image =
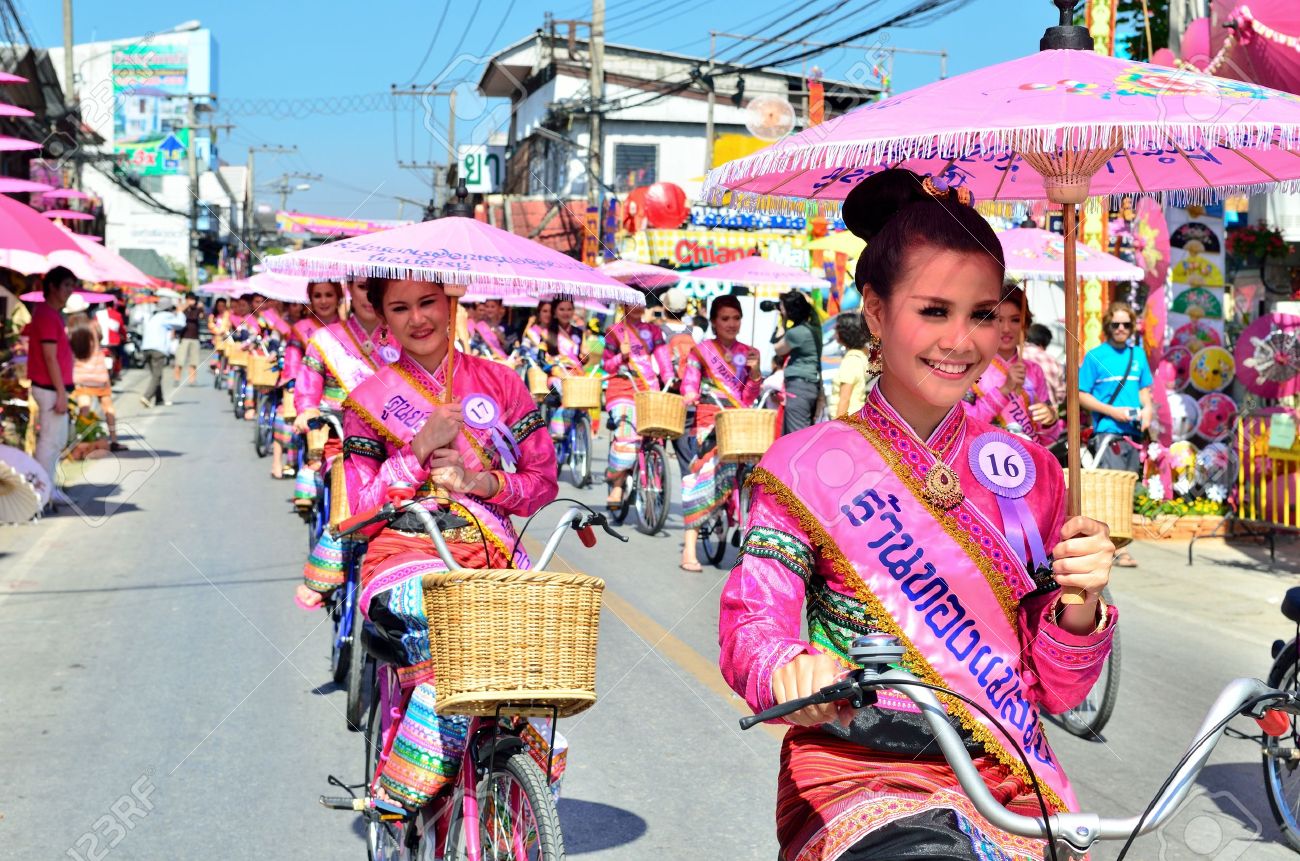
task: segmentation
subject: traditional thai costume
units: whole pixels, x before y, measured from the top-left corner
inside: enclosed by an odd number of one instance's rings
[[[1029,407],[1037,403],[1052,405],[1051,394],[1043,371],[1036,363],[1024,361],[1018,354],[1010,362],[997,355],[972,389],[964,403],[969,414],[981,420],[1024,436],[1044,446],[1050,446],[1060,437],[1064,423],[1059,419],[1050,425],[1040,425],[1031,418]],[[1006,382],[1008,369],[1011,364],[1023,364],[1025,368],[1024,385],[1008,395],[1000,388]]]
[[[616,473],[624,472],[634,467],[640,438],[636,429],[635,392],[661,389],[672,380],[673,374],[671,358],[660,326],[646,322],[632,324],[625,320],[610,329],[605,338],[603,366],[609,377],[605,395],[612,435],[607,472],[607,482]],[[629,355],[623,355],[620,345],[626,340],[630,345]]]
[[[880,631],[900,639],[906,650],[903,666],[923,680],[964,693],[988,709],[1025,749],[1049,807],[1058,811],[1075,805],[1068,781],[1043,732],[1041,712],[1061,712],[1079,703],[1098,677],[1111,644],[1118,613],[1103,606],[1097,630],[1078,636],[1056,624],[1056,590],[1044,592],[1027,572],[1045,565],[1065,517],[1062,470],[1049,453],[954,407],[926,441],[921,441],[875,387],[860,413],[779,438],[754,472],[751,528],[721,598],[720,667],[729,684],[755,711],[773,706],[772,673],[799,654],[820,651],[844,661],[855,637]],[[858,711],[851,727],[791,728],[783,741],[777,804],[777,835],[785,861],[882,857],[1042,859],[1043,843],[1006,834],[983,819],[966,799],[914,705],[899,694],[881,693],[879,704]],[[1028,773],[1004,737],[974,710],[952,696],[940,696],[995,797],[1022,815],[1040,815]],[[809,643],[801,638],[801,619],[806,617]]]
[[[372,376],[380,367],[396,359],[401,351],[383,327],[376,327],[376,331],[368,335],[354,316],[316,329],[308,340],[295,380],[294,405],[298,415],[311,408],[341,416],[344,401],[350,391]],[[313,547],[304,568],[304,581],[311,590],[326,594],[344,582],[343,545],[326,530]],[[295,500],[303,499],[309,506],[316,493],[316,477],[300,475],[295,484]],[[322,461],[322,474],[329,475],[334,462],[332,457]],[[348,497],[332,499],[332,505],[347,506]]]
[[[344,453],[352,511],[369,510],[385,502],[390,485],[416,485],[418,498],[435,493],[471,525],[443,532],[456,562],[466,568],[527,568],[527,554],[519,547],[510,516],[529,516],[557,495],[555,454],[532,396],[516,374],[496,363],[476,356],[456,356],[452,392],[462,405],[466,422],[454,446],[478,471],[493,471],[500,482],[500,492],[488,499],[436,490],[429,482],[429,469],[418,460],[409,444],[434,407],[444,402],[444,367],[433,375],[405,355],[354,389],[346,400]],[[415,689],[381,782],[390,795],[413,807],[423,804],[457,773],[467,722],[462,718],[439,718],[431,708],[436,695],[421,588],[423,575],[446,569],[423,530],[398,522],[370,541],[361,573],[361,607],[399,664],[403,689]]]
[[[276,418],[275,431],[275,441],[280,443],[284,451],[292,458],[296,440],[292,430],[292,419],[296,414],[293,399],[293,392],[308,342],[320,323],[315,317],[310,314],[292,324],[285,345],[279,382],[283,394]]]
[[[737,341],[728,349],[715,339],[709,339],[695,346],[683,359],[681,392],[687,403],[696,405],[694,433],[697,455],[682,476],[682,503],[685,528],[698,528],[701,522],[726,502],[734,485],[737,470],[735,463],[721,464],[713,437],[717,413],[723,408],[745,408],[755,406],[761,394],[761,380],[750,379],[747,361],[750,347]]]
[[[472,347],[477,354],[504,363],[509,357],[509,353],[499,331],[496,327],[486,321],[472,321],[469,325]]]
[[[572,409],[563,408],[560,403],[562,381],[565,376],[583,374],[583,365],[581,360],[583,332],[579,327],[571,326],[566,328],[561,326],[557,329],[555,350],[550,349],[548,335],[543,335],[541,345],[547,362],[562,369],[560,373],[551,373],[548,382],[552,392],[546,402],[550,409],[549,434],[554,439],[562,439],[566,435],[568,427],[572,420]]]

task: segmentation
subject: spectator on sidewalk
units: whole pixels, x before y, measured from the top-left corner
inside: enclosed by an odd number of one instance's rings
[[[809,301],[797,291],[791,290],[781,295],[779,302],[782,321],[773,339],[776,356],[783,360],[785,402],[781,435],[786,435],[810,426],[816,421],[822,392],[821,373],[821,359],[822,351],[821,330],[813,315],[813,308]]]
[[[200,302],[192,295],[186,295],[182,300],[181,310],[185,323],[180,331],[174,366],[174,388],[181,385],[183,368],[188,367],[187,383],[192,385],[195,383],[197,366],[200,358],[200,325],[204,315],[204,310]]]
[[[94,401],[98,400],[108,431],[111,451],[116,452],[127,448],[118,442],[115,411],[107,359],[99,348],[98,331],[94,323],[87,319],[68,326],[68,336],[74,356],[73,378],[75,386],[73,397],[79,411],[88,412],[93,408]]]
[[[120,309],[121,298],[115,292],[113,302],[102,306],[96,311],[95,318],[101,333],[101,345],[105,353],[110,359],[110,373],[113,381],[120,377],[124,356],[123,343],[126,325]]]
[[[866,352],[869,341],[869,332],[862,314],[857,311],[839,313],[836,319],[835,338],[845,351],[834,379],[832,418],[857,414],[865,404],[869,375],[869,358]]]
[[[28,340],[28,373],[32,396],[39,408],[37,438],[34,457],[47,472],[53,490],[50,502],[64,504],[70,501],[58,486],[56,471],[59,458],[68,441],[68,414],[69,394],[73,387],[73,355],[60,311],[76,289],[78,282],[74,275],[65,267],[55,267],[44,275],[42,289],[45,301],[30,304],[31,321],[23,331]]]
[[[147,368],[150,376],[149,382],[141,398],[142,406],[149,408],[156,404],[170,406],[172,402],[163,395],[163,373],[171,351],[170,342],[174,333],[185,326],[185,317],[174,310],[174,301],[169,298],[159,298],[153,313],[144,321],[142,345]]]

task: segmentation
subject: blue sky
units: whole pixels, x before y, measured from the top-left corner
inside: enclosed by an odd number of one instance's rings
[[[250,144],[298,145],[297,155],[258,155],[258,186],[263,186],[285,172],[317,173],[324,177],[290,199],[290,209],[329,215],[392,218],[399,214],[397,197],[428,200],[430,174],[398,168],[397,161],[428,161],[435,146],[423,128],[421,99],[405,99],[400,110],[331,111],[350,96],[387,93],[390,84],[433,80],[456,54],[486,55],[541,28],[546,10],[561,18],[588,18],[591,4],[572,0],[451,0],[441,28],[444,0],[397,0],[290,2],[227,0],[221,3],[181,0],[168,4],[75,0],[74,35],[77,42],[135,37],[196,18],[212,31],[218,54],[216,89],[222,103],[242,109],[220,117],[239,126],[218,141],[225,161],[243,164]],[[608,41],[707,55],[709,31],[752,33],[765,25],[768,36],[791,24],[796,13],[822,4],[767,0],[738,4],[733,0],[607,0]],[[948,73],[952,75],[1035,51],[1044,27],[1056,21],[1055,9],[1048,0],[977,0],[929,25],[890,31],[888,45],[949,50]],[[39,46],[62,44],[61,4],[44,0],[19,0],[19,9]],[[839,8],[872,7],[867,14],[829,19],[817,38],[827,41],[861,30],[903,5],[900,0],[871,3],[843,2]],[[937,79],[938,59],[898,55],[893,83],[895,93]],[[814,59],[832,79],[851,65],[861,53],[841,49]],[[275,203],[274,194],[259,189],[259,201]],[[256,112],[248,110],[253,99],[267,100]],[[335,99],[336,105],[307,101],[302,99]],[[416,76],[432,38],[432,52]]]

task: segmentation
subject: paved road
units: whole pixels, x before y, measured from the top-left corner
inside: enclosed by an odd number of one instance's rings
[[[114,859],[223,859],[265,854],[287,859],[358,859],[365,854],[351,815],[325,811],[315,804],[330,775],[360,779],[360,741],[343,727],[341,692],[328,682],[328,627],[290,602],[305,549],[305,531],[289,511],[290,484],[265,478],[267,463],[253,458],[250,426],[233,421],[220,393],[200,387],[180,392],[174,407],[142,412],[133,398],[120,398],[124,430],[135,437],[130,457],[96,463],[72,490],[79,509],[29,527],[0,530],[0,733],[5,779],[0,784],[0,858],[92,858],[112,844]],[[716,674],[716,604],[723,573],[686,574],[676,568],[681,523],[674,514],[667,537],[633,535],[628,546],[606,539],[592,552],[571,541],[561,550],[567,561],[609,581],[600,648],[600,703],[563,727],[572,745],[561,810],[569,854],[604,859],[656,859],[691,856],[772,859],[772,819],[778,736],[767,728],[741,734],[735,720],[742,710]],[[1212,696],[1230,677],[1266,673],[1269,643],[1289,631],[1275,607],[1283,590],[1297,581],[1289,561],[1271,575],[1239,552],[1216,548],[1188,569],[1178,549],[1144,544],[1134,552],[1143,567],[1116,575],[1124,631],[1122,700],[1103,745],[1054,734],[1084,804],[1113,814],[1138,812],[1187,742]],[[1223,743],[1191,808],[1160,835],[1144,839],[1132,857],[1180,859],[1287,859],[1263,797],[1257,748],[1240,741]],[[599,501],[599,488],[573,495]]]

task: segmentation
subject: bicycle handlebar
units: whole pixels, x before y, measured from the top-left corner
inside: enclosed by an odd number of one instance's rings
[[[343,431],[341,422],[338,417],[332,414],[322,413],[321,414],[308,420],[306,425],[313,430],[318,430],[327,424],[334,431],[338,438],[342,439],[343,435]]]
[[[917,705],[930,727],[940,749],[968,798],[991,824],[1007,832],[1032,839],[1053,838],[1067,857],[1081,858],[1096,841],[1122,839],[1151,832],[1168,820],[1186,795],[1233,716],[1242,715],[1258,718],[1270,709],[1300,716],[1300,695],[1276,690],[1256,679],[1242,678],[1230,682],[1215,700],[1187,750],[1185,757],[1147,817],[1103,818],[1093,813],[1056,812],[1047,820],[1013,813],[993,797],[966,749],[964,741],[933,691],[908,671],[890,666],[901,662],[904,652],[897,640],[887,635],[871,635],[855,639],[849,657],[863,668],[807,697],[786,702],[740,720],[742,730],[790,714],[808,706],[846,700],[856,708],[875,703],[877,689],[888,688],[906,696]],[[1264,700],[1281,701],[1264,709]]]

